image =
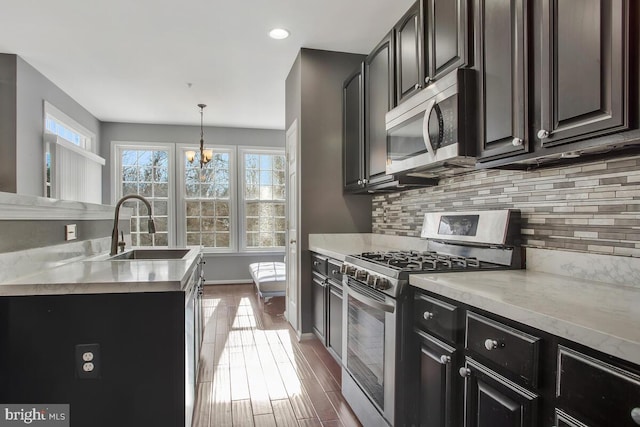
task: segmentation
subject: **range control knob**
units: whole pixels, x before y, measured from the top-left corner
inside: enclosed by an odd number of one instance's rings
[[[376,288],[377,283],[379,279],[379,277],[375,275],[371,274],[370,273],[367,277],[366,282],[367,285],[371,287]]]
[[[376,284],[375,288],[381,290],[385,290],[390,288],[391,287],[391,283],[386,279],[381,277],[379,277]]]
[[[367,272],[364,270],[356,270],[354,276],[356,280],[360,280],[363,281],[365,280],[367,276]]]
[[[348,265],[343,265],[341,268],[341,272],[349,276],[355,276],[356,268],[352,266]]]

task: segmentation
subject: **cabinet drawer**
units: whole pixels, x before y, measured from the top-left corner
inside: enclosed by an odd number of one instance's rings
[[[342,281],[342,274],[340,270],[342,263],[339,261],[332,259],[327,259],[327,274],[329,278],[339,283],[343,282]]]
[[[414,323],[418,328],[432,333],[442,338],[451,343],[456,343],[458,330],[458,308],[449,304],[419,293],[416,293],[414,301]]]
[[[557,404],[581,422],[592,427],[614,426],[619,427],[637,427],[640,423],[640,376],[559,345],[556,393],[558,400]],[[639,421],[634,422],[632,412]]]
[[[511,372],[532,386],[537,387],[538,369],[539,338],[528,334],[471,312],[467,312],[466,330],[466,347],[479,355]]]
[[[317,272],[325,276],[327,275],[327,258],[325,257],[319,256],[321,255],[312,254],[311,257],[311,262],[312,270]]]

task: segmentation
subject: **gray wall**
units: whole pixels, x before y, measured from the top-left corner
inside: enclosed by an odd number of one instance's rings
[[[342,160],[342,87],[344,81],[364,59],[362,55],[307,49],[302,49],[286,79],[286,129],[297,117],[300,142],[298,157],[300,164],[300,187],[298,196],[300,205],[299,244],[301,251],[300,291],[301,303],[301,332],[310,332],[312,323],[310,254],[308,248],[308,234],[316,233],[371,232],[371,197],[367,195],[343,195]]]
[[[135,124],[104,122],[101,128],[101,151],[100,155],[106,159],[107,163],[103,171],[103,204],[111,204],[111,147],[112,141],[167,143],[188,143],[197,144],[200,136],[200,126]],[[246,282],[251,281],[248,265],[253,262],[268,261],[282,261],[284,254],[245,255],[231,254],[206,254],[205,275],[207,281],[222,282]],[[284,147],[285,138],[283,130],[270,130],[237,128],[205,127],[204,132],[205,146],[224,145],[241,145],[275,147]]]
[[[101,148],[100,155],[107,160],[103,172],[103,204],[111,204],[111,146],[113,141],[140,142],[167,143],[185,143],[198,144],[200,136],[200,126],[139,124],[103,122],[101,128]],[[216,127],[205,127],[204,132],[205,146],[224,145],[243,145],[273,147],[284,147],[284,132],[280,130],[274,130]]]
[[[16,71],[16,55],[0,54],[0,191],[5,192],[15,193],[17,188],[16,179]]]
[[[44,179],[43,164],[44,102],[45,100],[95,134],[97,139],[96,144],[99,152],[100,142],[99,138],[100,128],[100,122],[88,111],[38,71],[20,57],[16,57],[17,71],[16,101],[17,123],[16,141],[17,149],[17,194],[43,196]]]

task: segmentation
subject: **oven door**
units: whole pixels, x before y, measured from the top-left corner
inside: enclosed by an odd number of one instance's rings
[[[378,425],[389,424],[393,426],[395,401],[394,397],[396,353],[396,317],[397,313],[395,300],[349,277],[344,277],[346,296],[343,301],[343,328],[343,363],[347,375],[343,375],[343,394],[363,425]]]

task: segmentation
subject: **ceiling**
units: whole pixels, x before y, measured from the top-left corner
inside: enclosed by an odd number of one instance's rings
[[[360,53],[368,53],[410,6],[414,0],[61,0],[50,2],[38,0],[2,0],[0,19],[0,52],[19,55],[102,121],[139,123],[200,124],[198,102],[207,104],[204,114],[205,125],[276,129],[285,127],[285,79],[301,47]],[[292,33],[288,39],[277,41],[268,37],[268,31],[275,27],[284,27]]]

